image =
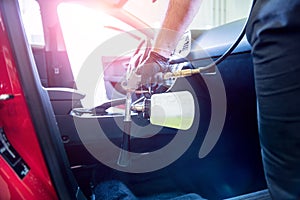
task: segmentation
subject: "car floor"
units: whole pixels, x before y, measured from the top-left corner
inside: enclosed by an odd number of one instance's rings
[[[149,196],[142,196],[138,197],[133,194],[132,192],[126,185],[119,181],[113,180],[109,181],[107,181],[97,185],[94,191],[95,200],[117,200],[115,199],[122,200],[148,200],[163,199],[167,200],[168,199],[180,200],[187,199],[191,200],[196,199],[194,200],[199,200],[204,199],[198,195],[193,193],[189,194],[185,194],[178,192],[161,193],[157,194],[153,194]]]
[[[92,199],[96,198],[106,200],[113,200],[113,198],[108,198],[114,196],[118,199],[122,200],[138,198],[142,200],[163,199],[175,199],[182,200],[179,198],[188,199],[221,199],[232,198],[247,193],[251,193],[265,189],[265,185],[259,181],[253,180],[251,166],[249,166],[249,170],[239,171],[239,167],[236,168],[231,166],[231,170],[226,163],[231,163],[227,158],[208,160],[205,162],[197,161],[194,157],[185,156],[189,158],[183,158],[167,167],[154,172],[140,174],[136,173],[127,173],[114,170],[100,163],[96,165],[86,166],[81,168],[73,169],[76,178],[85,194]],[[219,171],[219,166],[227,166],[226,170]],[[114,195],[119,195],[123,198],[120,198]],[[253,190],[254,187],[258,189]],[[106,194],[107,198],[104,198]]]

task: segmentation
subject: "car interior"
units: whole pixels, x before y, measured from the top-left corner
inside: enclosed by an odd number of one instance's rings
[[[154,125],[140,112],[130,113],[133,124],[131,130],[137,135],[130,138],[130,151],[139,156],[133,158],[123,157],[125,163],[131,160],[131,164],[143,162],[148,166],[164,160],[168,163],[153,170],[143,169],[117,164],[120,160],[119,153],[124,144],[124,105],[126,94],[120,85],[129,66],[132,52],[145,44],[145,38],[154,38],[154,34],[147,23],[129,12],[127,0],[111,1],[106,0],[98,1],[39,0],[35,2],[39,12],[43,29],[43,39],[31,36],[31,42],[26,31],[26,19],[22,13],[29,0],[19,1],[14,0],[2,6],[2,12],[8,23],[7,27],[26,96],[30,99],[28,102],[48,168],[59,197],[65,199],[117,199],[117,196],[126,194],[127,199],[225,199],[269,199],[262,165],[256,114],[256,100],[251,53],[251,48],[245,37],[228,57],[214,68],[213,73],[205,73],[171,81],[172,85],[168,92],[188,91],[196,103],[194,118],[191,128],[184,130]],[[212,63],[217,59],[233,44],[245,25],[247,16],[209,29],[190,29],[189,52],[183,59],[173,59],[174,68],[197,69]],[[105,34],[96,42],[84,34],[82,39],[76,37],[84,27],[80,27],[80,22],[76,18],[80,16],[76,9],[77,4],[104,14],[103,18],[96,19],[105,21],[104,26]],[[182,140],[189,137],[193,140],[182,143],[184,151],[176,153],[177,146],[153,160],[149,160],[151,152],[157,152],[169,145],[179,145],[172,142],[179,134]],[[72,51],[77,43],[92,44],[89,50],[77,48],[79,55]],[[62,14],[66,9],[64,5],[75,4],[75,10]],[[77,26],[78,34],[62,25]],[[30,44],[38,38],[43,44]],[[123,48],[127,43],[130,47],[129,53]],[[137,100],[143,95],[135,94],[133,100]],[[73,67],[74,63],[79,66],[75,74]],[[69,17],[69,21],[63,22],[64,17]],[[74,38],[65,38],[72,33]],[[128,28],[136,30],[128,32]],[[112,152],[115,147],[117,153]]]

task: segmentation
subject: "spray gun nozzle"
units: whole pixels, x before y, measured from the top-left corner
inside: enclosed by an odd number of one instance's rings
[[[172,78],[186,77],[191,76],[195,74],[200,74],[200,68],[196,69],[186,69],[173,72],[168,72],[165,74],[164,75],[164,79],[166,80]]]

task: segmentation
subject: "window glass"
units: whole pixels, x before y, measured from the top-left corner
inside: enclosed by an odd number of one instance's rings
[[[239,19],[247,17],[251,4],[252,0],[203,0],[202,4],[198,13],[190,27],[190,29],[207,29],[221,25]],[[154,3],[150,0],[145,0],[139,1],[133,0],[129,0],[123,7],[134,15],[140,18],[151,26],[154,27],[159,27],[167,8],[169,0],[158,0]]]
[[[20,12],[21,10],[21,15],[25,30],[28,41],[30,45],[43,46],[45,45],[43,29],[39,5],[36,0],[19,0]]]
[[[208,29],[222,25],[239,19],[245,18],[248,16],[252,2],[252,0],[203,0],[201,7],[190,28],[193,29]]]

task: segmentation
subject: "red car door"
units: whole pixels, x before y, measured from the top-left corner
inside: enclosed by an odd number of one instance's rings
[[[8,37],[3,20],[2,13],[0,13],[0,99],[0,150],[1,154],[0,159],[0,186],[1,190],[0,195],[0,199],[53,199],[57,199],[55,191],[50,179],[50,178],[32,123],[21,87],[14,60],[8,40]]]

